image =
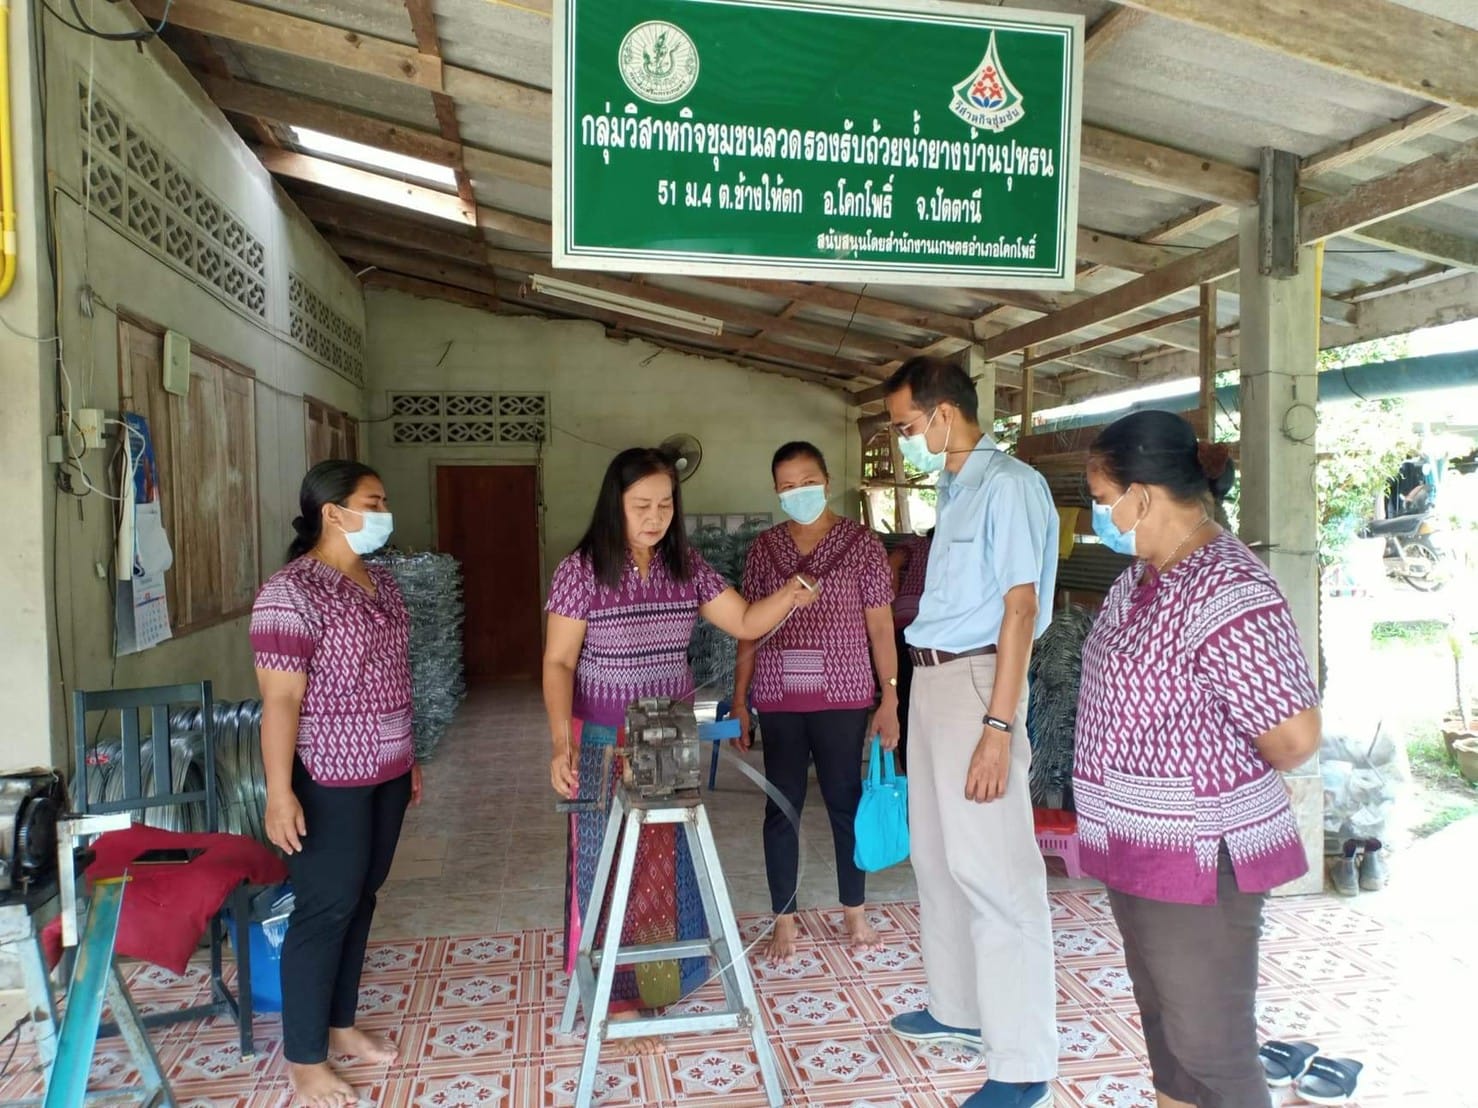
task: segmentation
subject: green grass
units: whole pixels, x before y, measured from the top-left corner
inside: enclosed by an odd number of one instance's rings
[[[1429,646],[1447,643],[1447,628],[1443,622],[1434,620],[1407,622],[1377,622],[1372,629],[1372,639],[1377,646]]]
[[[1478,801],[1466,801],[1448,805],[1429,819],[1412,830],[1413,836],[1418,839],[1427,837],[1473,815],[1478,812]]]
[[[1461,780],[1460,776],[1449,758],[1443,738],[1435,728],[1423,728],[1407,740],[1407,752],[1413,770],[1428,776],[1449,776]]]

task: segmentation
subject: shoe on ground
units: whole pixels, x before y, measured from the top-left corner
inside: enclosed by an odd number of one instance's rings
[[[1388,881],[1388,869],[1385,859],[1385,852],[1380,841],[1373,839],[1365,843],[1358,871],[1359,887],[1365,891],[1381,891]]]
[[[943,1024],[934,1018],[926,1008],[894,1017],[890,1022],[891,1030],[904,1040],[915,1042],[954,1041],[979,1051],[982,1045],[980,1028],[959,1028]]]
[[[1331,869],[1331,878],[1335,891],[1340,895],[1350,897],[1357,896],[1360,890],[1360,861],[1358,853],[1361,844],[1353,839],[1344,844],[1341,854],[1333,863]]]
[[[1054,1099],[1048,1082],[1019,1083],[988,1080],[983,1087],[962,1102],[961,1108],[1050,1108]]]

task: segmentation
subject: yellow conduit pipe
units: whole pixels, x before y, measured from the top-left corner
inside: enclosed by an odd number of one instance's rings
[[[3,253],[3,264],[0,268],[0,300],[8,295],[15,281],[18,265],[17,222],[11,99],[10,92],[10,3],[6,0],[0,0],[0,249]]]

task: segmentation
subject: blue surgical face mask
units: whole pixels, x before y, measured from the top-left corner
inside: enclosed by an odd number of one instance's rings
[[[353,552],[361,556],[367,555],[380,549],[386,544],[393,530],[393,515],[388,512],[361,512],[348,508],[344,510],[360,516],[363,522],[360,530],[344,532],[347,543]]]
[[[1106,505],[1095,502],[1092,506],[1092,522],[1094,531],[1105,546],[1117,553],[1134,558],[1137,552],[1136,533],[1139,521],[1127,532],[1120,530],[1113,520],[1113,512],[1128,494],[1128,489],[1111,505]]]
[[[925,474],[938,472],[944,467],[948,443],[948,429],[944,445],[946,449],[937,452],[929,450],[926,439],[927,432],[939,410],[936,406],[921,432],[915,435],[899,436],[900,450],[906,462],[915,469]]]
[[[825,485],[813,485],[789,489],[779,493],[780,506],[787,516],[801,525],[809,525],[819,519],[827,508],[827,491]]]

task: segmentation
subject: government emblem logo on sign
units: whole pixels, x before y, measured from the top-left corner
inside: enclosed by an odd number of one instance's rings
[[[698,53],[692,40],[684,31],[673,24],[661,21],[650,21],[635,26],[623,39],[619,52],[619,66],[624,82],[633,93],[650,103],[665,104],[681,100],[696,84],[699,71]]]
[[[970,76],[954,87],[950,111],[973,127],[999,133],[1024,117],[1023,98],[1007,77],[998,55],[996,36],[993,30],[983,59]]]

